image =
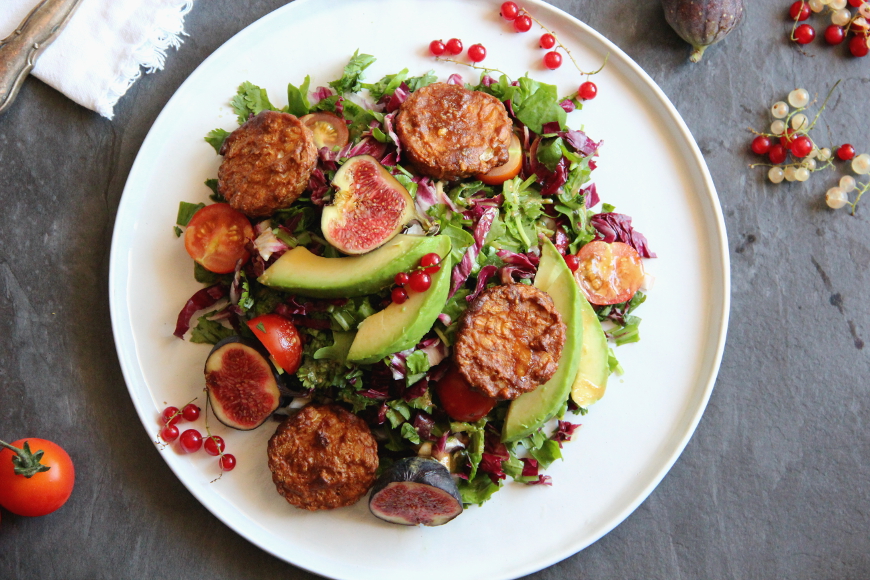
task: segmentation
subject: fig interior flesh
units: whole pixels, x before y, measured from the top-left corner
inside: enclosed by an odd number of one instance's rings
[[[362,155],[350,159],[337,171],[332,183],[337,190],[332,205],[324,207],[321,220],[322,231],[328,242],[344,254],[362,254],[378,248],[398,234],[401,230],[415,215],[414,201],[407,190],[372,156]]]
[[[373,486],[369,502],[369,508],[373,515],[388,522],[407,526],[421,525],[432,526],[443,525],[462,513],[463,507],[460,495],[455,482],[445,466],[434,459],[417,457],[401,459],[385,471]]]
[[[280,394],[274,368],[265,356],[254,346],[236,336],[225,339],[216,344],[206,361],[205,368],[205,379],[209,400],[216,417],[228,427],[241,430],[251,430],[262,425],[277,408],[280,401]]]
[[[744,11],[744,0],[661,0],[667,21],[680,37],[693,46],[693,50],[690,56],[690,62],[697,62],[701,60],[703,54],[707,47],[724,39],[741,21]]]

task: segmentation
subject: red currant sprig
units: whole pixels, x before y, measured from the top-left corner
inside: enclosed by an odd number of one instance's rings
[[[166,443],[170,443],[178,439],[180,432],[176,424],[182,420],[194,422],[199,416],[200,412],[200,408],[193,403],[194,399],[180,410],[177,407],[169,406],[164,409],[161,414],[161,422],[163,426],[157,437]]]
[[[431,275],[440,270],[441,257],[436,253],[429,253],[422,257],[417,267],[410,273],[401,272],[395,275],[394,281],[396,285],[391,292],[391,298],[394,303],[401,304],[408,300],[409,296],[406,288],[419,293],[427,291],[431,286]]]

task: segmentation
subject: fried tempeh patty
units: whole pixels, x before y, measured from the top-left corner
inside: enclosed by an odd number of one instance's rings
[[[549,295],[533,286],[521,284],[511,284],[490,288],[481,294],[465,313],[454,349],[454,358],[458,369],[472,387],[491,397],[503,400],[510,400],[534,389],[551,378],[558,366],[566,336],[566,328]]]

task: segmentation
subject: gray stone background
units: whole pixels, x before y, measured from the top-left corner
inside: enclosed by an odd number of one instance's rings
[[[671,472],[637,511],[608,535],[579,554],[529,577],[537,579],[612,578],[870,578],[870,365],[864,343],[870,335],[867,295],[870,284],[870,196],[855,217],[826,209],[822,193],[839,178],[840,169],[813,176],[808,183],[771,185],[762,170],[748,170],[748,128],[768,125],[768,107],[798,85],[823,96],[836,80],[844,79],[816,133],[870,152],[870,58],[854,59],[818,40],[802,54],[788,40],[787,0],[749,1],[745,21],[725,42],[711,49],[699,65],[687,63],[688,48],[670,31],[657,0],[557,0],[553,3],[591,25],[621,47],[655,79],[679,110],[700,145],[717,186],[729,232],[733,287],[729,335],[719,378],[700,426]],[[200,0],[185,22],[189,36],[161,73],[144,76],[119,103],[113,123],[83,109],[33,78],[26,81],[18,101],[0,123],[0,439],[38,436],[61,442],[76,461],[77,489],[62,510],[43,518],[21,518],[3,511],[0,526],[0,578],[314,578],[252,546],[208,513],[174,477],[143,430],[126,391],[113,346],[107,297],[108,255],[115,214],[127,174],[150,125],[174,91],[202,60],[247,24],[284,4],[284,0]],[[506,550],[523,543],[513,532],[505,537]],[[827,17],[812,18],[820,34]]]

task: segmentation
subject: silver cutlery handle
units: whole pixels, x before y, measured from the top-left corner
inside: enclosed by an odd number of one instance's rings
[[[4,113],[14,100],[24,80],[34,65],[39,54],[50,44],[63,28],[81,0],[42,0],[27,16],[14,32],[0,42],[0,114]]]

